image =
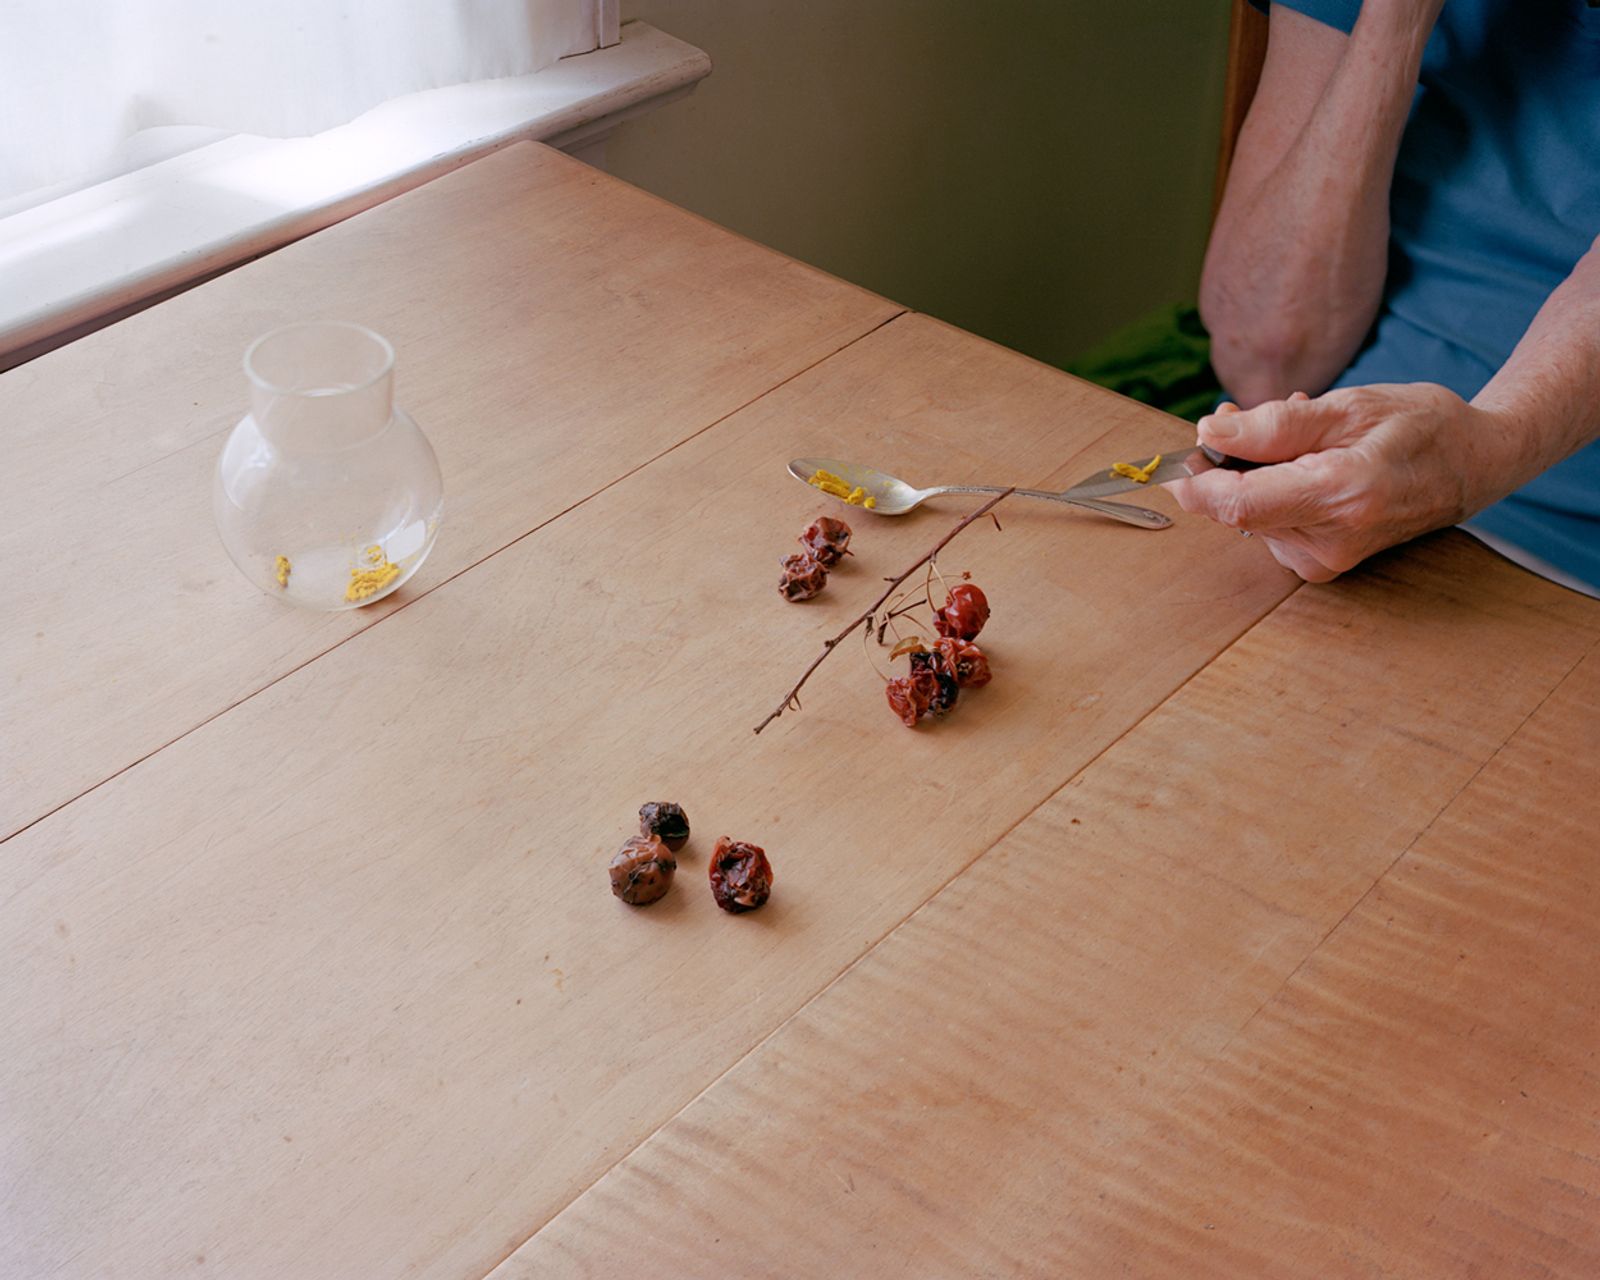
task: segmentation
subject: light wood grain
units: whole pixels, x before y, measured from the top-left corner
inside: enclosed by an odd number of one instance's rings
[[[1600,1139],[1592,1107],[1600,991],[1595,982],[1597,669],[1600,606],[1533,578],[1455,534],[1386,557],[1336,586],[1298,591],[495,1271],[495,1280],[577,1276],[1590,1276],[1600,1257]]]
[[[1092,1206],[1094,1246],[1084,1257],[1163,1259],[1144,1273],[1170,1275],[1590,1277],[1600,1275],[1600,1112],[1596,1104],[1600,1047],[1600,799],[1593,784],[1600,751],[1600,651],[1593,649],[1206,1071],[1179,1109],[1122,1154],[1116,1192]]]
[[[969,505],[948,500],[899,521],[856,514],[856,555],[812,605],[786,605],[776,593],[776,562],[825,501],[784,474],[784,460],[804,453],[867,457],[912,477],[1058,481],[1189,438],[1172,420],[922,318],[904,316],[11,840],[0,868],[0,1016],[9,1038],[0,1066],[0,1166],[7,1170],[0,1274],[166,1276],[193,1265],[241,1276],[481,1276],[1292,589],[1262,549],[1203,521],[1152,534],[1047,504],[1003,506],[1003,532],[975,526],[943,558],[946,573],[971,568],[996,608],[986,636],[997,678],[938,726],[908,732],[885,708],[879,677],[859,650],[841,650],[808,687],[805,708],[754,738],[750,731],[821,641]],[[647,798],[681,800],[697,832],[668,899],[637,912],[610,898],[603,864]],[[772,903],[748,918],[717,913],[704,886],[709,843],[724,832],[764,844],[778,873]]]
[[[0,377],[0,427],[7,453],[0,480],[6,611],[0,633],[0,838],[137,760],[880,324],[899,308],[715,227],[546,148],[518,145]],[[226,559],[211,521],[210,476],[224,436],[245,406],[240,356],[251,338],[292,319],[358,319],[388,336],[398,348],[397,399],[421,421],[439,453],[446,480],[447,522],[430,561],[392,602],[342,615],[305,614],[255,591]]]

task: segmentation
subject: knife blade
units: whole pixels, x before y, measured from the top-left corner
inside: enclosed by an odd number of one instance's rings
[[[1248,470],[1264,464],[1230,457],[1206,446],[1195,446],[1162,455],[1160,462],[1145,482],[1112,473],[1110,468],[1099,470],[1082,482],[1065,491],[1064,496],[1075,498],[1096,498],[1123,493],[1152,484],[1164,484],[1179,479],[1188,478],[1219,467],[1235,470]]]

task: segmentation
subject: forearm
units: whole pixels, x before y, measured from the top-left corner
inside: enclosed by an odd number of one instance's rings
[[[1213,362],[1225,387],[1247,406],[1297,390],[1320,391],[1349,363],[1375,318],[1386,274],[1390,188],[1396,154],[1414,93],[1422,54],[1438,5],[1404,0],[1369,0],[1303,129],[1264,174],[1236,189],[1231,181],[1207,255],[1201,286],[1201,311],[1213,337]]]
[[[1473,407],[1487,415],[1484,426],[1485,486],[1474,502],[1479,508],[1506,495],[1600,436],[1600,243],[1598,239],[1562,284],[1550,296],[1505,364],[1473,400]]]

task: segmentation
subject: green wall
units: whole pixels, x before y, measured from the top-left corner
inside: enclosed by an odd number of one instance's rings
[[[1050,362],[1061,362],[1155,305],[1193,297],[1207,229],[1225,59],[1228,4],[1217,0],[624,0],[623,19],[642,19],[709,52],[716,69],[691,97],[621,128],[607,146],[607,167],[615,174],[773,247],[916,308]]]

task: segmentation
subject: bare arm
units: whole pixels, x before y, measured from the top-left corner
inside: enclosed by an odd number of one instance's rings
[[[1491,418],[1500,447],[1494,460],[1503,476],[1476,499],[1474,510],[1500,498],[1600,436],[1600,243],[1597,239],[1566,280],[1551,294],[1501,370],[1478,392],[1471,405]]]
[[[1299,390],[1321,391],[1347,366],[1376,317],[1386,272],[1389,192],[1399,143],[1415,89],[1422,51],[1445,0],[1367,0],[1350,37],[1293,11],[1274,6],[1269,47],[1260,87],[1243,131],[1203,268],[1199,305],[1213,340],[1212,360],[1224,386],[1246,407]]]
[[[1261,532],[1277,559],[1307,580],[1324,582],[1385,547],[1471,516],[1600,436],[1600,246],[1599,239],[1546,302],[1503,367],[1470,404],[1445,388],[1426,383],[1349,387],[1312,400],[1294,398],[1201,419],[1199,438],[1224,451],[1277,465],[1244,474],[1217,470],[1174,486],[1180,504],[1236,527]]]

